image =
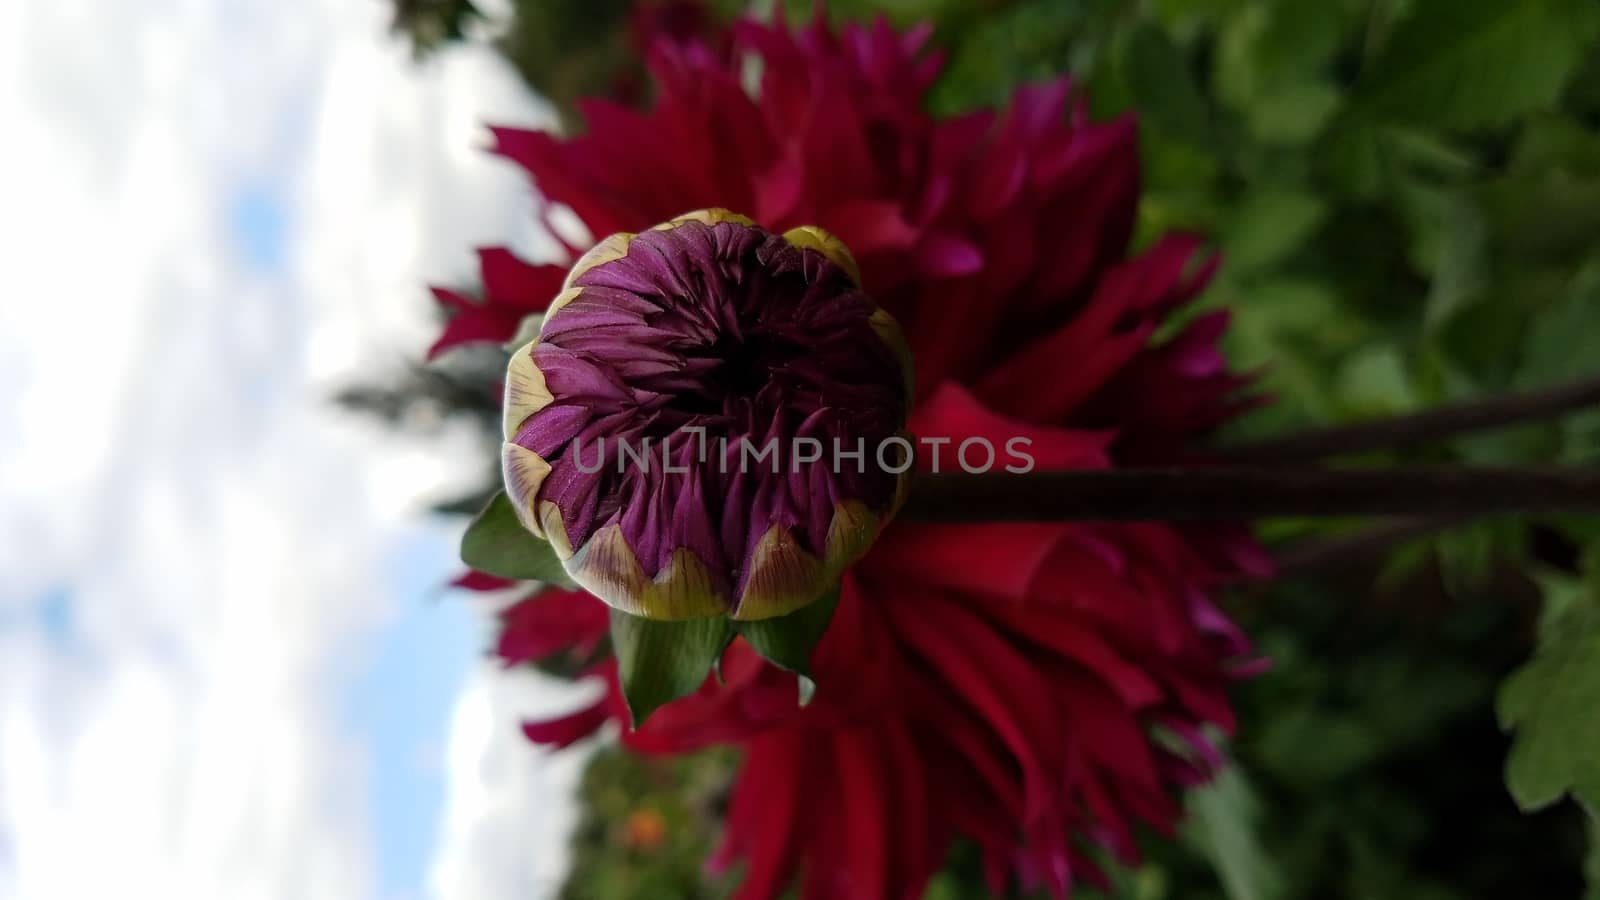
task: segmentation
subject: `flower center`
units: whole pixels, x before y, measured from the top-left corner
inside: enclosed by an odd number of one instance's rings
[[[765,387],[773,382],[774,375],[804,353],[806,348],[796,342],[775,336],[748,332],[741,336],[722,334],[701,354],[696,354],[710,365],[697,390],[672,398],[669,408],[693,417],[711,417],[719,420],[737,418],[739,411]]]
[[[803,353],[805,349],[797,343],[768,335],[752,334],[741,340],[722,335],[712,349],[712,357],[721,360],[709,379],[710,389],[720,395],[723,411],[727,411],[727,405],[755,395],[772,380],[774,374]]]

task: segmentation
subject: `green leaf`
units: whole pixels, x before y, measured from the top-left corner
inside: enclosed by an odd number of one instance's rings
[[[1210,113],[1183,55],[1164,30],[1151,24],[1143,24],[1130,37],[1124,60],[1124,77],[1144,120],[1173,137],[1204,145],[1211,140]]]
[[[1484,592],[1489,586],[1497,563],[1506,562],[1526,541],[1525,531],[1517,520],[1493,518],[1444,531],[1436,542],[1441,579],[1447,592],[1456,597],[1466,597]]]
[[[1532,323],[1524,337],[1521,363],[1517,372],[1517,382],[1528,387],[1542,387],[1569,379],[1593,375],[1600,367],[1600,253],[1574,278],[1566,291],[1544,310]]]
[[[1424,312],[1424,327],[1434,332],[1463,309],[1483,296],[1489,281],[1487,261],[1489,229],[1481,213],[1474,204],[1462,198],[1450,198],[1444,205],[1446,219]]]
[[[1582,619],[1593,607],[1596,594],[1588,579],[1578,577],[1566,571],[1537,567],[1530,571],[1529,575],[1539,586],[1542,598],[1538,627],[1541,641],[1553,641],[1566,626],[1570,619]]]
[[[1257,96],[1275,89],[1279,84],[1316,73],[1326,66],[1338,50],[1347,10],[1337,3],[1251,3],[1241,4],[1220,31],[1214,67],[1217,93],[1226,101],[1242,111]]]
[[[1397,161],[1402,163],[1416,175],[1443,182],[1457,182],[1478,177],[1489,171],[1471,150],[1468,143],[1437,132],[1397,124],[1384,127],[1382,138]]]
[[[1384,156],[1377,127],[1345,111],[1329,126],[1327,138],[1315,147],[1313,151],[1318,167],[1334,185],[1354,199],[1373,201],[1379,200],[1385,179]]]
[[[1497,709],[1502,728],[1515,733],[1505,772],[1507,785],[1520,808],[1527,811],[1543,808],[1569,793],[1591,810],[1600,809],[1600,611],[1590,608],[1564,615],[1562,628],[1554,629],[1532,659],[1510,675],[1500,690]]]
[[[497,493],[469,525],[461,541],[460,555],[463,562],[475,569],[498,577],[574,586],[551,545],[526,530],[518,519],[504,491]]]
[[[1499,126],[1526,112],[1552,105],[1579,61],[1597,24],[1598,6],[1589,0],[1419,0],[1393,32],[1358,83],[1354,102],[1364,113],[1381,118],[1465,129]]]
[[[1328,62],[1337,50],[1347,11],[1336,3],[1242,4],[1220,29],[1213,61],[1213,83],[1219,102],[1243,115],[1253,135],[1264,142],[1293,145],[1303,143],[1318,133],[1341,102],[1341,93],[1327,77]]]
[[[1303,145],[1318,135],[1340,105],[1342,97],[1337,88],[1323,81],[1309,80],[1287,83],[1262,96],[1252,103],[1246,114],[1251,133],[1262,142],[1291,146]]]
[[[839,599],[839,590],[836,585],[829,593],[807,606],[786,615],[762,620],[735,622],[735,629],[762,657],[778,666],[801,676],[802,705],[808,701],[815,686],[810,680],[810,653],[825,632],[832,618]]]
[[[1591,116],[1600,115],[1600,53],[1591,53],[1585,62],[1581,65],[1569,84],[1566,96],[1567,106],[1570,112]]]
[[[972,6],[973,12],[982,11],[949,33],[958,39],[951,48],[950,62],[930,94],[928,103],[936,114],[947,115],[985,106],[1003,105],[1016,86],[1027,81],[1054,77],[1062,71],[1065,54],[1086,57],[1072,60],[1074,71],[1084,71],[1097,53],[1097,42],[1084,35],[1095,30],[1095,18],[1088,4],[1066,3],[1018,3],[992,8]]]
[[[1185,839],[1197,846],[1210,861],[1229,900],[1262,900],[1282,896],[1284,880],[1277,861],[1265,851],[1257,833],[1258,801],[1243,773],[1231,765],[1217,773],[1210,783],[1189,793],[1187,799],[1188,818],[1184,831]]]
[[[1558,168],[1579,177],[1600,177],[1600,134],[1571,118],[1556,116],[1538,116],[1531,119],[1523,128],[1513,155],[1513,170],[1522,174],[1535,174]]]
[[[1304,789],[1312,789],[1348,778],[1374,762],[1386,749],[1384,734],[1365,717],[1354,713],[1313,707],[1285,709],[1273,720],[1264,724],[1255,738],[1262,767],[1274,777]]]
[[[1327,212],[1326,205],[1317,195],[1296,186],[1284,185],[1264,185],[1250,189],[1232,213],[1222,238],[1227,263],[1236,273],[1266,268],[1283,260],[1302,246],[1321,225]]]
[[[1479,190],[1480,199],[1493,227],[1495,239],[1508,250],[1532,259],[1567,261],[1592,249],[1600,232],[1600,178],[1574,174],[1558,168],[1540,172],[1510,176],[1483,185]]]
[[[611,638],[618,662],[621,686],[635,728],[641,726],[656,709],[699,688],[731,639],[732,631],[729,621],[722,617],[669,621],[647,619],[613,610],[611,614]]]
[[[1405,413],[1421,406],[1421,399],[1407,364],[1406,355],[1395,345],[1386,341],[1377,341],[1350,355],[1338,367],[1335,385],[1336,396],[1350,417],[1372,417]]]

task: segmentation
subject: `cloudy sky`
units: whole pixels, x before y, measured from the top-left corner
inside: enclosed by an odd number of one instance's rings
[[[464,431],[401,439],[330,410],[325,398],[352,378],[392,371],[428,343],[425,282],[464,278],[476,243],[532,244],[527,186],[481,149],[484,121],[539,121],[540,109],[488,53],[463,49],[418,67],[387,33],[385,0],[142,0],[136,3],[0,0],[0,446],[0,898],[340,898],[540,898],[559,878],[576,759],[548,759],[519,741],[519,715],[572,702],[557,688],[483,664],[484,612],[439,588],[451,575],[460,523],[430,520],[422,509],[468,477],[488,450]]]

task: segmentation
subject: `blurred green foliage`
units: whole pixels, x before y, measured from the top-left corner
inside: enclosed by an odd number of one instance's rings
[[[940,114],[1003,104],[1018,84],[1073,72],[1100,118],[1138,109],[1145,180],[1138,241],[1175,228],[1210,234],[1227,260],[1202,306],[1233,310],[1228,351],[1278,402],[1236,424],[1229,439],[1396,412],[1600,371],[1600,4],[1592,0],[896,0],[834,0],[832,16],[935,20],[951,59],[931,101]],[[1147,865],[1120,875],[1115,896],[1145,899],[1600,897],[1600,837],[1563,792],[1600,804],[1600,526],[1591,520],[1479,522],[1397,544],[1233,598],[1233,608],[1275,666],[1239,691],[1243,736],[1230,748],[1238,765],[1191,799],[1191,818],[1179,843],[1150,841]],[[702,872],[731,758],[724,754],[647,762],[601,750],[583,788],[587,809],[567,898],[724,897],[727,887]],[[624,0],[599,0],[578,6],[522,0],[502,47],[535,87],[558,100],[606,88],[628,55],[618,22]],[[1600,463],[1600,412],[1375,456],[1372,460]],[[971,852],[957,851],[930,898],[985,897]],[[668,841],[647,854],[617,836],[637,809],[656,809],[669,821]],[[1272,543],[1316,540],[1351,523],[1282,522],[1263,532]]]
[[[408,40],[419,57],[425,57],[445,44],[474,37],[469,26],[480,25],[477,32],[491,35],[497,50],[541,97],[550,102],[567,128],[582,127],[573,102],[587,96],[606,96],[632,102],[647,98],[647,82],[637,30],[648,14],[654,13],[657,24],[693,29],[701,20],[708,28],[740,12],[745,6],[737,0],[509,0],[510,15],[490,22],[470,0],[389,0],[394,5],[393,30]]]
[[[716,750],[678,757],[653,757],[633,755],[613,746],[597,750],[584,774],[579,791],[582,813],[574,834],[573,873],[560,892],[561,900],[720,900],[730,895],[735,879],[710,875],[703,866],[717,845],[720,817],[737,756],[730,750]]]
[[[392,31],[406,37],[411,41],[414,53],[420,58],[444,44],[465,39],[472,24],[482,18],[482,14],[470,0],[393,0]]]
[[[643,64],[629,39],[627,18],[634,0],[512,0],[515,14],[497,41],[501,53],[541,95],[552,102],[570,126],[576,122],[570,108],[573,101],[583,96],[612,95],[620,89],[642,84]]]

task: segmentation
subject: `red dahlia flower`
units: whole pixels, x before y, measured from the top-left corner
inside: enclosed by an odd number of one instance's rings
[[[496,151],[525,166],[546,198],[568,205],[595,235],[639,231],[690,209],[729,207],[774,232],[815,223],[854,250],[865,289],[902,324],[917,365],[911,432],[950,439],[938,464],[948,470],[963,439],[1025,437],[1041,470],[1182,461],[1191,442],[1240,409],[1243,379],[1228,372],[1214,345],[1226,321],[1218,315],[1197,319],[1164,344],[1153,333],[1204,286],[1214,265],[1194,237],[1172,236],[1129,258],[1139,179],[1133,121],[1090,124],[1066,80],[1020,90],[1007,109],[938,121],[922,111],[939,59],[920,50],[928,31],[742,24],[736,44],[764,62],[758,98],[742,89],[739,67],[694,46],[659,46],[651,61],[660,100],[645,114],[595,100],[582,106],[590,130],[574,139],[498,128]],[[1225,690],[1251,666],[1248,644],[1210,600],[1220,580],[1265,566],[1257,547],[1233,529],[1186,530],[1163,524],[893,525],[845,575],[834,621],[812,655],[816,700],[797,709],[794,676],[767,664],[737,640],[723,658],[722,679],[667,707],[623,740],[643,752],[674,752],[731,741],[746,749],[718,864],[744,864],[741,898],[775,898],[799,876],[805,898],[916,898],[957,836],[982,846],[996,891],[1011,877],[1063,897],[1077,877],[1099,880],[1092,847],[1133,862],[1135,822],[1168,833],[1180,813],[1176,790],[1204,779],[1219,762],[1202,729],[1234,726]],[[606,632],[598,603],[580,593],[547,589],[509,611],[501,651],[509,664],[545,658],[567,647],[596,648]],[[486,305],[467,308],[479,337],[509,340],[517,314],[546,305],[560,289],[564,267],[508,266],[491,254]],[[608,659],[587,670],[613,687],[594,708],[524,728],[532,740],[564,746],[625,712]]]

